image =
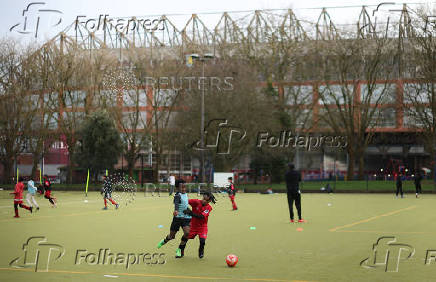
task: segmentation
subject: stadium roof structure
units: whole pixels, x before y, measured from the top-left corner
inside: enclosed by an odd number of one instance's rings
[[[384,18],[384,22],[377,22],[377,18],[373,16],[375,9],[371,12],[368,6],[363,6],[355,24],[336,25],[325,7],[323,8],[316,22],[298,19],[292,9],[262,10],[205,14],[209,22],[211,17],[217,19],[217,23],[212,27],[206,24],[198,14],[192,14],[186,22],[176,25],[176,15],[170,16],[164,15],[158,16],[160,29],[149,29],[143,25],[138,17],[132,17],[127,20],[135,25],[135,29],[129,29],[129,25],[119,27],[104,17],[103,29],[95,31],[89,29],[84,22],[77,20],[42,46],[56,44],[62,49],[73,47],[91,51],[103,49],[119,50],[118,54],[121,61],[123,50],[139,48],[145,48],[152,59],[159,59],[164,55],[179,59],[183,58],[188,53],[211,53],[215,54],[219,46],[231,46],[237,44],[247,44],[252,47],[259,48],[271,40],[283,40],[299,42],[318,40],[358,39],[368,39],[376,37],[382,34],[392,38],[404,38],[415,36],[412,26],[412,21],[410,13],[417,13],[404,3],[402,9],[396,10],[389,10],[390,14]]]

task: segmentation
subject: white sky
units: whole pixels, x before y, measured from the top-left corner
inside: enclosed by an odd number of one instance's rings
[[[26,41],[34,39],[37,14],[37,9],[51,9],[60,11],[62,14],[50,12],[39,12],[40,20],[38,31],[38,42],[52,37],[72,23],[78,15],[83,15],[89,18],[97,18],[101,14],[107,14],[112,18],[137,16],[183,14],[179,16],[168,16],[179,19],[174,22],[181,23],[186,22],[190,14],[197,13],[206,25],[214,26],[217,22],[218,15],[224,11],[241,11],[261,9],[283,9],[292,8],[299,19],[314,21],[318,18],[322,7],[338,7],[327,9],[335,24],[353,23],[357,20],[361,7],[337,8],[341,6],[370,6],[369,11],[375,10],[375,5],[385,2],[395,2],[396,4],[382,7],[379,17],[388,13],[387,9],[401,9],[403,3],[413,3],[410,7],[415,7],[420,3],[430,5],[436,5],[436,1],[422,0],[403,1],[399,2],[387,0],[373,0],[363,1],[349,0],[345,1],[325,0],[306,0],[302,1],[290,0],[248,0],[244,1],[228,0],[209,1],[205,0],[161,0],[157,1],[145,0],[125,0],[119,1],[109,0],[77,0],[73,1],[63,0],[35,0],[46,3],[42,5],[33,5],[33,10],[28,12],[28,26],[26,30],[32,33],[27,34],[17,33],[23,31],[24,21],[23,10],[33,1],[15,0],[0,0],[0,37],[9,36],[22,38]],[[51,27],[58,21],[61,16],[62,21],[57,27]],[[201,14],[207,12],[218,12],[217,15]],[[16,24],[21,24],[12,31],[8,30]]]

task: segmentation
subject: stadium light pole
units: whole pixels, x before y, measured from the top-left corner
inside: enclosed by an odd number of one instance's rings
[[[335,179],[334,184],[334,192],[336,192],[336,188],[337,176],[336,170],[337,154],[337,150],[335,150],[335,155],[334,166],[333,171],[334,169],[334,175]]]
[[[140,157],[141,155],[141,188],[143,188],[143,179],[144,175],[143,171],[144,169],[144,164],[143,153],[141,153]]]
[[[299,150],[299,146],[296,146],[295,164],[295,166],[296,170],[300,170],[300,161]],[[304,123],[303,122],[299,122],[295,125],[298,127],[302,128],[304,127]],[[297,141],[299,137],[299,131],[296,130],[297,134],[296,139],[297,137]]]
[[[436,191],[436,131],[434,128],[433,130],[433,143],[434,141],[433,147],[434,145],[433,154],[434,154],[433,159],[434,162],[433,167],[433,175],[434,187]],[[436,121],[436,117],[434,115],[433,117],[433,125],[434,125]]]
[[[43,139],[42,155],[42,165],[40,169],[40,183],[42,186],[42,176],[44,175],[45,171],[45,158],[44,154],[45,152],[44,153],[45,143]],[[42,172],[41,170],[42,168]]]
[[[200,141],[201,151],[200,150],[201,158],[201,182],[204,183],[205,179],[204,155],[204,126],[205,120],[204,122],[205,108],[204,102],[205,92],[205,84],[203,84],[201,98],[201,126],[200,124],[201,129],[200,134],[201,132],[201,137]],[[201,77],[204,81],[205,65],[206,60],[214,59],[216,57],[212,54],[208,53],[203,55],[193,54],[187,55],[190,57],[194,60],[198,60],[198,61],[202,62],[202,77]]]

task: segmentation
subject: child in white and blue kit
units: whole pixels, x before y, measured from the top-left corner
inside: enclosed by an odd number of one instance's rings
[[[34,181],[30,179],[27,183],[28,192],[26,196],[26,200],[30,207],[36,207],[36,210],[39,210],[39,207],[35,199],[35,196],[37,189],[34,184]],[[31,199],[33,203],[33,205],[32,206]]]

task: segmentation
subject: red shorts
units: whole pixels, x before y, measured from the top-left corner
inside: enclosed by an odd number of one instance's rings
[[[51,192],[51,190],[47,190],[46,192],[45,190],[45,196],[49,198],[50,198]]]
[[[198,234],[199,238],[203,238],[205,239],[207,238],[207,234],[208,232],[207,228],[196,228],[191,226],[190,232],[188,236],[188,239],[194,239]]]
[[[14,204],[18,204],[18,205],[23,203],[23,200],[21,199],[14,199]]]

